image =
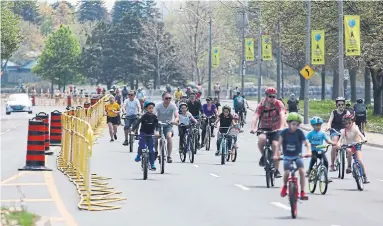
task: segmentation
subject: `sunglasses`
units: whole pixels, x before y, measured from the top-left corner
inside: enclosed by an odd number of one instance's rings
[[[344,104],[339,104],[336,106],[341,107],[339,106],[344,106]]]
[[[163,99],[167,100],[171,100],[173,98],[169,97],[167,97]]]
[[[134,96],[134,94],[129,94],[129,96]]]
[[[270,98],[276,98],[276,96],[272,95],[267,96]]]

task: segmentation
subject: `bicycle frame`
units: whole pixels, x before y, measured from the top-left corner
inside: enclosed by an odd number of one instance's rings
[[[167,143],[163,128],[165,126],[170,125],[172,124],[168,122],[164,123],[160,121],[159,120],[158,124],[160,127],[160,141],[159,143],[161,151],[160,155],[161,155],[159,159],[161,167],[161,174],[163,174],[165,170],[165,163],[168,156],[167,155]]]

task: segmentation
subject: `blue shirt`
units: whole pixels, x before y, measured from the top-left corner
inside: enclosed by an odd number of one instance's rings
[[[239,110],[241,110],[237,108],[239,108],[242,107],[240,108],[244,107],[244,103],[245,105],[244,101],[245,101],[243,97],[241,96],[237,96],[234,100],[234,109]]]
[[[280,134],[282,136],[283,140],[282,146],[283,148],[283,153],[284,157],[289,157],[293,158],[299,156],[302,152],[302,142],[306,140],[306,138],[302,130],[298,129],[294,132],[292,132],[287,128],[283,130],[282,130]]]
[[[213,116],[215,112],[216,107],[214,103],[213,105],[212,103],[211,108],[209,112],[207,104],[204,104],[202,107],[204,114],[208,117]]]
[[[320,131],[311,130],[307,135],[306,138],[310,143],[312,148],[312,151],[317,151],[316,146],[324,144],[323,143],[323,141],[328,140],[329,140],[324,132]]]

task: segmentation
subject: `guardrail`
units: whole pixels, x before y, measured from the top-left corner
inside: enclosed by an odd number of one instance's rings
[[[62,142],[61,151],[57,159],[57,168],[67,176],[75,185],[80,196],[80,201],[77,208],[84,210],[96,211],[118,209],[122,207],[108,204],[110,203],[125,200],[126,198],[114,197],[118,194],[121,194],[121,192],[114,191],[114,188],[108,186],[107,180],[112,178],[101,177],[91,173],[91,160],[94,142],[96,141],[97,137],[101,135],[102,130],[106,125],[106,120],[103,114],[108,96],[105,96],[89,108],[81,108],[83,107],[72,108],[62,114]]]

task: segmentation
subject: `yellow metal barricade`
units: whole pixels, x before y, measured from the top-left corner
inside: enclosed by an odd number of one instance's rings
[[[76,186],[80,197],[80,201],[78,205],[79,209],[95,211],[118,209],[121,207],[107,204],[107,203],[125,200],[125,198],[114,197],[114,195],[122,193],[116,191],[104,181],[112,178],[101,177],[91,173],[90,158],[91,160],[93,144],[95,140],[94,129],[100,130],[105,122],[105,118],[103,114],[103,110],[105,106],[105,98],[101,98],[92,108],[92,112],[88,110],[88,114],[85,114],[85,109],[79,107],[76,109],[73,108],[62,114],[62,142],[61,151],[57,159],[57,168],[65,174]]]

